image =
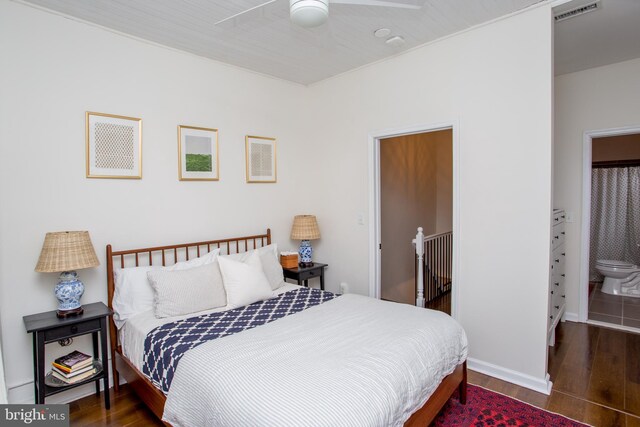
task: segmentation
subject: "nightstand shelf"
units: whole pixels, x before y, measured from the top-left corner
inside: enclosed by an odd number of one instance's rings
[[[283,272],[285,280],[288,279],[297,280],[298,285],[308,287],[308,280],[316,277],[320,279],[320,289],[324,291],[324,271],[328,264],[314,263],[313,266],[309,267],[283,268]]]
[[[105,404],[106,409],[110,409],[107,346],[107,317],[112,315],[112,311],[101,302],[84,305],[84,313],[75,317],[58,318],[55,311],[51,311],[23,317],[26,330],[33,335],[34,382],[35,398],[35,404],[44,404],[46,397],[93,382],[96,388],[96,395],[100,395],[99,381],[103,380]],[[45,344],[90,333],[92,335],[93,347],[93,357],[101,363],[103,369],[91,377],[77,383],[56,387],[45,384],[46,371],[45,360]],[[100,356],[98,352],[99,347],[98,340],[98,335],[100,335]]]

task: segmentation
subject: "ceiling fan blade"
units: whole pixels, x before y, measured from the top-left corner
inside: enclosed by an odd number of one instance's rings
[[[215,26],[232,20],[246,14],[250,13],[279,0],[270,0],[263,3],[243,11],[223,19],[218,21],[213,24]]]
[[[390,7],[394,8],[415,9],[413,10],[421,9],[421,6],[419,6],[412,4],[394,3],[394,2],[379,0],[329,0],[330,3],[337,4],[349,4],[353,5],[374,6]]]

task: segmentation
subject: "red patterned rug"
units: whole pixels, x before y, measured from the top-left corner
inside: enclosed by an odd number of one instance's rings
[[[467,427],[505,427],[509,426],[522,427],[583,427],[587,425],[572,420],[557,414],[546,411],[498,393],[493,392],[483,388],[469,384],[468,388],[466,405],[461,405],[456,394],[450,399],[431,426],[438,427],[460,426]]]

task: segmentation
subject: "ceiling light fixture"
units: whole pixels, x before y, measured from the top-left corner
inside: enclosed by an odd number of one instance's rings
[[[374,31],[374,36],[378,38],[385,38],[391,34],[391,30],[387,28],[381,28]]]
[[[296,24],[306,28],[316,27],[326,22],[329,14],[329,0],[290,0],[290,19]]]

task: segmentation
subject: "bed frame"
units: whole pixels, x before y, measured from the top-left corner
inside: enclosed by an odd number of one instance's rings
[[[115,286],[114,277],[114,268],[154,265],[169,265],[203,255],[219,247],[222,254],[228,254],[244,252],[271,244],[271,232],[268,228],[265,234],[182,244],[117,251],[113,251],[111,245],[106,246],[107,264],[108,305],[111,310]],[[119,341],[116,327],[112,317],[110,317],[110,345],[114,390],[119,391],[119,379],[121,375],[140,398],[158,418],[162,419],[166,396],[149,381],[124,355]],[[450,375],[446,376],[422,408],[415,412],[405,424],[405,426],[428,426],[456,390],[458,388],[460,403],[466,403],[467,380],[466,361],[456,367]]]

